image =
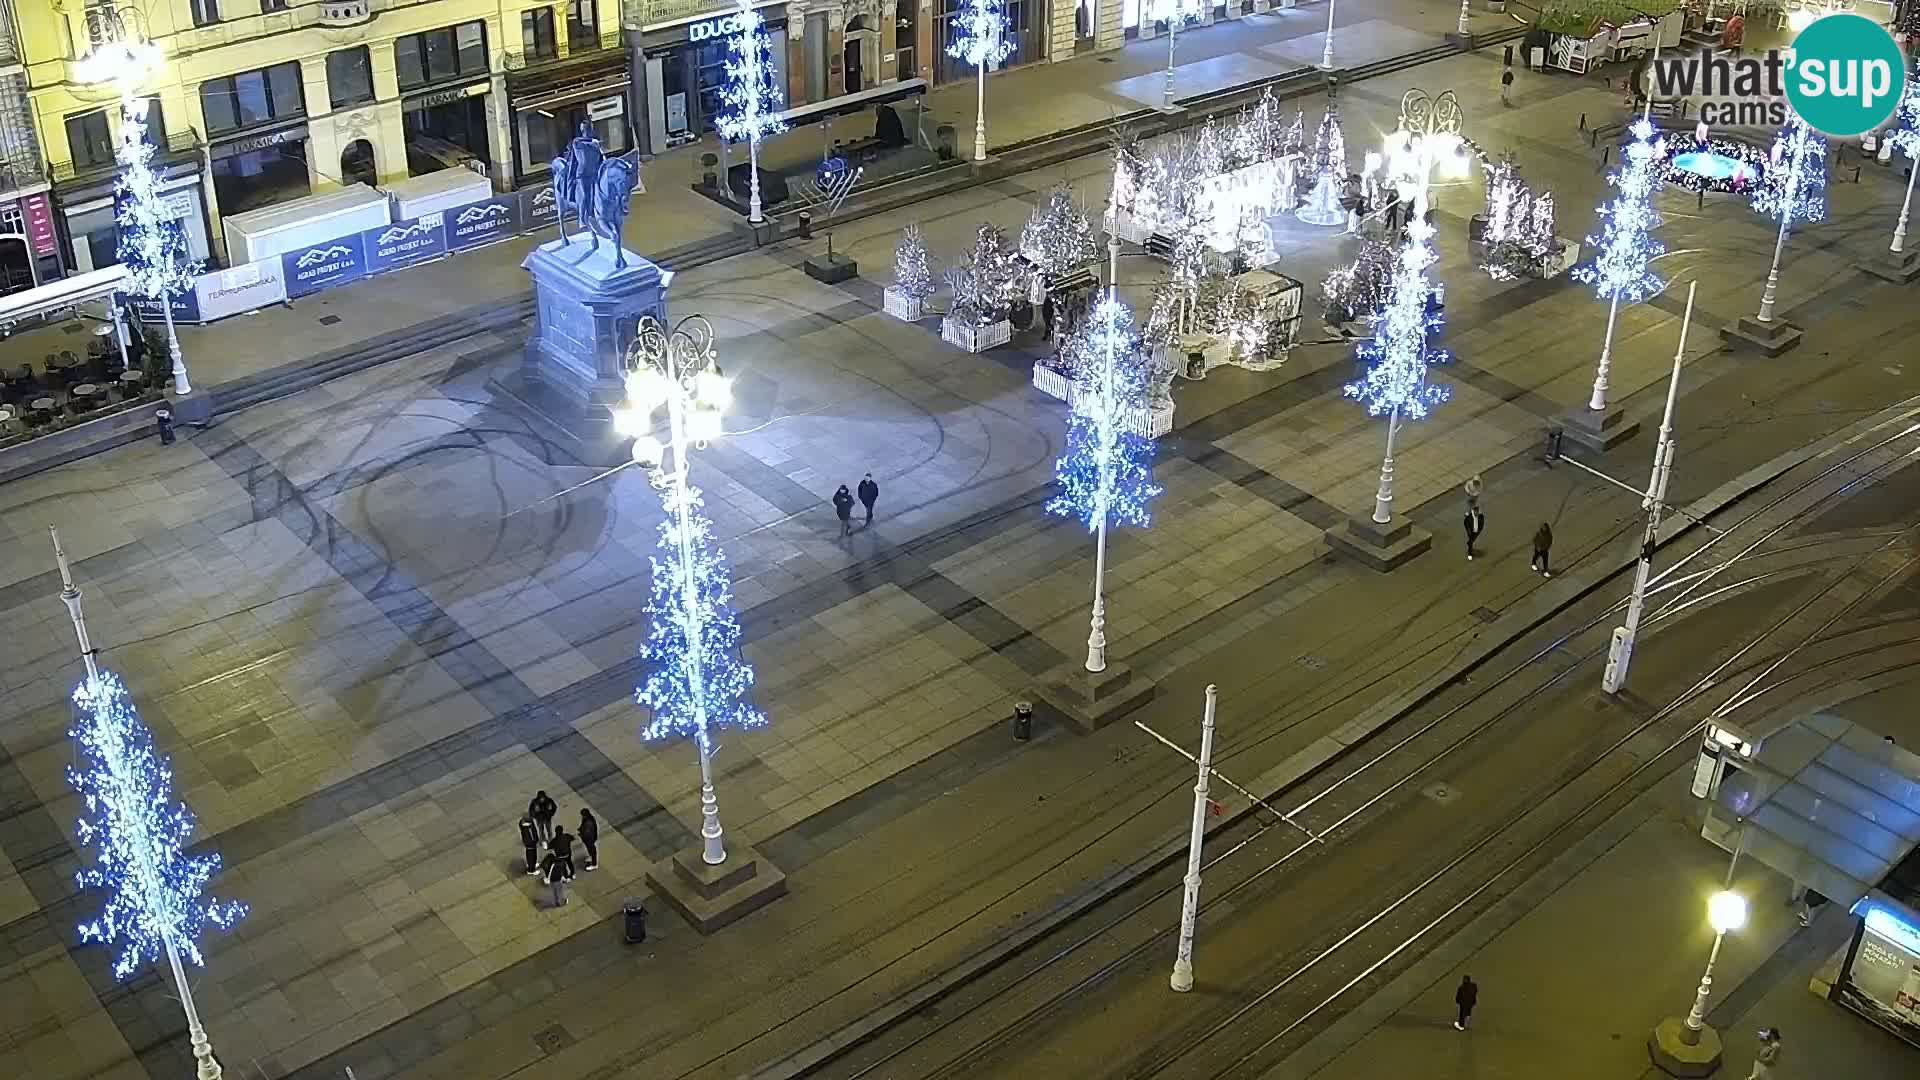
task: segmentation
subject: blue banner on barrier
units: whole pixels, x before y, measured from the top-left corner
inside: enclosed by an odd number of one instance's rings
[[[538,188],[523,190],[518,193],[521,201],[520,228],[525,232],[555,224],[558,220],[558,204],[553,185],[549,183]]]
[[[506,238],[519,232],[516,197],[509,195],[472,203],[444,212],[447,242],[451,250],[458,251]]]
[[[379,273],[446,254],[449,249],[442,214],[435,213],[400,221],[359,233],[366,257],[366,274]]]
[[[305,295],[361,278],[367,274],[365,252],[360,234],[354,234],[309,247],[283,253],[282,258],[286,295],[291,298]]]
[[[173,320],[177,323],[197,323],[202,321],[198,299],[194,289],[189,288],[170,297]],[[140,315],[142,319],[158,324],[164,317],[160,301],[156,298],[136,295],[130,297],[131,305]]]

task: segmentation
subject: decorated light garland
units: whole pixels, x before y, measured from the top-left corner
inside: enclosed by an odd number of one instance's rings
[[[1598,210],[1603,222],[1599,235],[1586,237],[1585,245],[1599,252],[1592,263],[1573,270],[1574,279],[1593,286],[1601,299],[1632,304],[1641,302],[1664,287],[1663,279],[1649,267],[1652,261],[1665,253],[1665,245],[1651,234],[1660,221],[1652,203],[1656,172],[1667,158],[1666,146],[1649,120],[1641,119],[1630,127],[1631,141],[1625,145],[1623,168],[1608,178],[1618,195]]]
[[[1084,327],[1084,343],[1074,350],[1079,359],[1065,451],[1055,467],[1060,493],[1047,503],[1048,513],[1080,519],[1091,531],[1108,524],[1149,526],[1148,503],[1163,490],[1152,481],[1153,441],[1130,430],[1129,421],[1145,413],[1151,397],[1149,375],[1132,317],[1126,306],[1110,296],[1100,300]]]
[[[729,40],[729,56],[726,67],[726,80],[721,91],[722,110],[714,122],[721,135],[730,141],[748,141],[750,156],[750,221],[762,221],[757,158],[760,140],[788,129],[779,116],[785,96],[776,79],[777,70],[769,61],[772,40],[765,30],[764,20],[749,0],[741,0],[733,17],[735,32]]]
[[[1361,403],[1370,415],[1420,420],[1451,396],[1448,387],[1426,382],[1427,367],[1448,362],[1445,351],[1428,347],[1429,337],[1443,325],[1443,315],[1430,305],[1432,290],[1424,271],[1437,259],[1430,244],[1434,228],[1418,217],[1407,224],[1407,240],[1397,258],[1390,303],[1369,317],[1374,337],[1360,346],[1358,355],[1369,365],[1362,378],[1343,386],[1343,395]]]

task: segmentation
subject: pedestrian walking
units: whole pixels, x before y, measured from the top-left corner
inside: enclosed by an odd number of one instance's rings
[[[859,484],[857,490],[859,502],[863,505],[865,512],[865,525],[871,525],[875,506],[881,490],[869,471]]]
[[[1767,1028],[1760,1032],[1760,1042],[1748,1080],[1768,1080],[1773,1075],[1772,1069],[1780,1057],[1782,1039],[1781,1032],[1776,1028]]]
[[[1468,478],[1463,485],[1463,491],[1469,511],[1478,513],[1481,509],[1480,498],[1484,490],[1484,483],[1480,474],[1476,473]]]
[[[1514,73],[1511,67],[1507,67],[1502,73],[1500,95],[1503,106],[1512,108],[1511,89],[1515,79]]]
[[[590,872],[598,868],[597,847],[598,829],[597,820],[589,809],[582,808],[578,830],[578,837],[585,851],[584,870]]]
[[[1478,986],[1469,976],[1463,975],[1461,982],[1456,990],[1455,999],[1457,1014],[1454,1024],[1455,1030],[1466,1031],[1472,1013],[1477,1003]]]
[[[529,804],[528,816],[534,820],[539,838],[543,842],[548,841],[553,834],[553,820],[558,811],[557,803],[543,790],[539,790]]]
[[[553,907],[566,906],[566,887],[573,877],[571,861],[551,852],[546,856],[543,866],[544,879],[551,889]]]
[[[1475,545],[1485,526],[1484,514],[1470,504],[1463,516],[1463,528],[1466,535],[1466,556],[1468,561],[1473,561],[1476,556]]]
[[[832,500],[835,511],[841,525],[840,537],[844,538],[850,535],[851,529],[850,519],[854,498],[843,483],[837,490]]]
[[[1399,228],[1402,202],[1397,184],[1389,182],[1386,199],[1384,224],[1390,235]]]
[[[538,858],[538,850],[540,839],[534,820],[531,816],[524,816],[519,822],[520,836],[523,847],[525,870],[529,876],[539,875]]]
[[[1532,568],[1546,577],[1551,578],[1550,559],[1550,551],[1553,541],[1553,534],[1549,523],[1543,521],[1534,534],[1532,544]]]

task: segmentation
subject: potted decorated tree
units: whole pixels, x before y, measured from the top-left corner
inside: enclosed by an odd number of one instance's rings
[[[917,322],[924,317],[924,301],[935,290],[923,232],[917,223],[907,225],[896,248],[895,283],[883,291],[883,309],[889,315],[910,322]]]
[[[947,279],[953,290],[953,303],[942,322],[942,339],[969,352],[979,352],[1009,342],[1012,333],[1008,315],[1013,301],[1020,296],[1026,275],[1019,264],[1003,230],[989,224],[981,224],[965,265],[948,270]]]

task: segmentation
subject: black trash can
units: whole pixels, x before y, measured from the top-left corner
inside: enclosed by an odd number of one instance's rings
[[[170,445],[174,443],[176,438],[173,417],[170,410],[163,408],[156,411],[155,415],[158,433],[163,445]]]
[[[641,899],[636,897],[626,899],[623,904],[623,915],[624,937],[627,943],[643,943],[646,939],[646,925],[647,911]]]
[[[799,238],[804,239],[812,239],[812,214],[803,211],[797,215]]]
[[[1033,722],[1033,705],[1025,701],[1019,701],[1014,704],[1013,721],[1013,734],[1017,741],[1026,741],[1031,738]]]

